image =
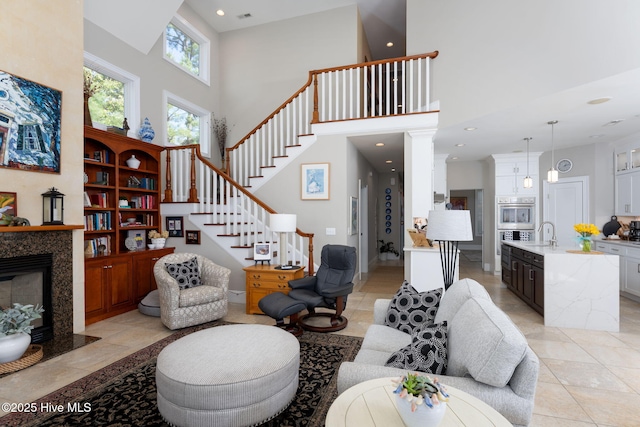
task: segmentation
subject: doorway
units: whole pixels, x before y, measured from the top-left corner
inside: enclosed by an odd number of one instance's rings
[[[469,210],[472,224],[473,237],[472,241],[459,242],[459,247],[461,259],[482,265],[483,253],[483,189],[472,189],[470,190],[450,190],[449,201],[452,209]]]
[[[555,227],[557,240],[559,246],[573,246],[577,244],[575,240],[576,234],[573,227],[575,224],[588,222],[588,185],[589,181],[588,176],[563,178],[556,183],[549,183],[545,180],[543,184],[543,221],[549,221],[553,223]],[[552,232],[551,227],[544,227],[542,240],[547,241],[552,237]]]

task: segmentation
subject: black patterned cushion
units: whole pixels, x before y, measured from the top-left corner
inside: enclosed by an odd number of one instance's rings
[[[165,263],[167,271],[178,283],[179,289],[185,289],[195,287],[202,285],[199,272],[197,258],[193,257],[191,260],[180,263],[173,264],[169,263]]]
[[[415,370],[427,373],[441,375],[446,374],[447,364],[447,321],[437,324],[426,325],[412,334],[412,343],[401,349],[393,353],[384,366],[388,366],[410,370]]]
[[[389,305],[384,324],[409,334],[420,328],[425,324],[432,324],[436,315],[442,294],[441,288],[425,292],[418,293],[407,281],[405,281],[392,299]]]

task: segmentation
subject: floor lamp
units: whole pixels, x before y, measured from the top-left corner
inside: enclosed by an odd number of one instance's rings
[[[294,232],[296,231],[296,214],[270,214],[270,225],[271,231],[280,233],[279,237],[280,245],[280,251],[279,255],[281,264],[281,268],[284,267],[286,268],[288,264],[287,253],[287,233]]]
[[[434,240],[439,242],[441,261],[442,265],[445,290],[449,288],[454,280],[458,254],[458,241],[473,241],[473,236],[470,217],[470,211],[466,210],[444,210],[442,211],[430,211],[428,215],[426,237],[430,240]]]

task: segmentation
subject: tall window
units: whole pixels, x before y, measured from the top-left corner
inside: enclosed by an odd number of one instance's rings
[[[165,92],[164,94],[166,111],[166,127],[167,141],[168,145],[184,145],[199,144],[201,153],[208,156],[210,151],[209,123],[210,112],[172,94]]]
[[[93,84],[94,94],[89,100],[89,107],[94,124],[101,124],[105,126],[111,126],[122,127],[123,121],[126,116],[132,131],[136,132],[140,122],[139,116],[140,78],[109,63],[85,51],[84,58],[84,73],[90,77]]]
[[[210,43],[208,39],[197,30],[187,21],[183,17],[175,16],[165,29],[163,40],[164,54],[165,59],[169,61],[191,75],[209,84],[209,61]]]
[[[125,86],[123,82],[107,76],[84,66],[85,78],[90,80],[93,88],[93,95],[89,99],[89,108],[92,120],[108,126],[112,126],[121,127],[125,116],[124,100],[125,96]]]

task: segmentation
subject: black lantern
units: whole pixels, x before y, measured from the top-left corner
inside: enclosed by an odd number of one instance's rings
[[[64,225],[63,220],[63,214],[64,194],[60,193],[54,186],[46,192],[42,194],[43,200],[43,225]]]

